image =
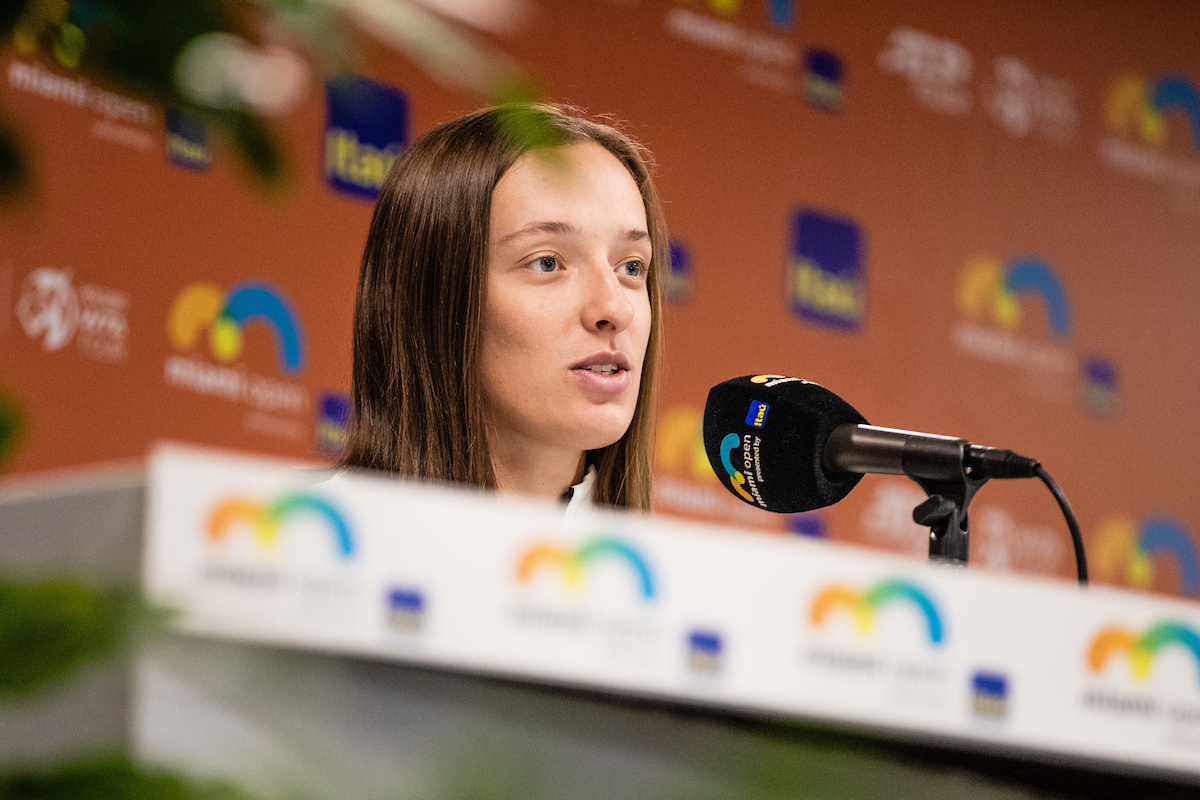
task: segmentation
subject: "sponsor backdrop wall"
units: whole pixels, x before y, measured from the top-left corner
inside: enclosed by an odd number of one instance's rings
[[[839,3],[823,0],[593,0],[539,3],[527,27],[495,44],[530,69],[549,98],[617,118],[654,152],[673,242],[668,287],[666,376],[658,432],[655,501],[660,512],[924,555],[927,535],[909,516],[924,493],[902,478],[869,477],[837,507],[789,518],[756,511],[725,492],[708,466],[700,438],[700,416],[708,387],[735,374],[782,373],[814,379],[843,396],[875,424],[952,434],[1034,455],[1056,476],[1076,506],[1097,580],[1167,593],[1200,597],[1196,552],[1200,495],[1189,457],[1200,445],[1200,101],[1199,22],[1191,10],[1171,3]],[[223,143],[192,119],[91,81],[53,59],[3,51],[0,103],[24,138],[38,183],[31,201],[0,216],[0,381],[28,410],[26,438],[9,472],[22,473],[143,455],[151,442],[164,438],[305,458],[331,458],[345,433],[354,283],[375,191],[388,165],[417,135],[478,105],[475,99],[441,86],[401,57],[366,40],[356,72],[310,84],[304,101],[279,121],[292,177],[281,191],[258,189]],[[973,562],[978,567],[1069,576],[1073,569],[1069,538],[1053,501],[1040,485],[992,483],[972,503]]]

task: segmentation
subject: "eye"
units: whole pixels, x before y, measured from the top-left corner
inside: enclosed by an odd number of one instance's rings
[[[557,256],[546,255],[537,257],[527,264],[528,268],[535,272],[544,274],[556,271],[560,266]]]
[[[645,263],[637,259],[635,259],[622,264],[619,269],[624,274],[633,277],[640,277],[645,273],[646,269]]]

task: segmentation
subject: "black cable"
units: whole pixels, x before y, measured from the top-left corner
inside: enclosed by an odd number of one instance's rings
[[[1076,518],[1066,497],[1062,490],[1040,464],[1036,467],[1035,474],[1049,489],[1053,495],[1066,519],[1070,531],[1074,546],[1079,585],[1087,585],[1088,581],[1086,558],[1081,533]]]

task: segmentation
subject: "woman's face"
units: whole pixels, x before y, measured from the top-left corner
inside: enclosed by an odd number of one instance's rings
[[[598,143],[586,142],[522,156],[499,180],[492,199],[481,369],[493,437],[500,448],[550,448],[579,452],[613,444],[626,432],[634,413],[652,320],[646,279],[652,252],[643,200],[629,171]]]

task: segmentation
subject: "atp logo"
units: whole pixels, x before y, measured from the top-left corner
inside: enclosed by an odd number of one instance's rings
[[[656,583],[652,572],[645,558],[633,545],[619,538],[608,536],[599,536],[588,539],[578,546],[569,549],[555,543],[545,542],[533,544],[525,550],[519,558],[516,570],[517,582],[523,584],[530,582],[536,574],[545,570],[555,570],[561,577],[564,589],[576,593],[582,589],[586,576],[596,563],[603,561],[614,561],[625,566],[633,579],[638,596],[643,603],[652,603],[656,594]]]
[[[862,232],[858,225],[851,220],[811,209],[796,209],[792,216],[790,254],[786,269],[786,296],[790,312],[795,316],[821,326],[847,332],[856,332],[863,325],[866,302],[866,280],[862,254]]]
[[[936,647],[943,646],[946,638],[941,615],[937,607],[928,594],[914,583],[901,579],[885,579],[861,591],[842,585],[827,586],[818,593],[811,606],[808,619],[813,628],[820,628],[841,612],[848,612],[852,619],[857,633],[865,637],[872,634],[878,617],[891,605],[907,605],[917,612],[923,622],[929,645]]]
[[[1195,544],[1187,528],[1176,520],[1166,516],[1145,518],[1137,523],[1124,517],[1107,520],[1100,528],[1095,558],[1098,577],[1138,588],[1149,588],[1153,586],[1159,569],[1168,564],[1174,564],[1177,574],[1180,593],[1190,597],[1200,597],[1200,571]]]
[[[80,318],[80,306],[70,271],[42,267],[30,273],[24,281],[21,297],[15,308],[15,314],[29,337],[36,340],[40,339],[44,349],[49,352],[61,350],[73,340]]]
[[[1106,105],[1107,123],[1110,132],[1117,136],[1133,139],[1157,149],[1165,148],[1167,136],[1167,116],[1172,113],[1180,113],[1188,123],[1191,135],[1191,146],[1194,151],[1200,151],[1200,96],[1194,83],[1182,75],[1168,72],[1150,81],[1139,75],[1126,73],[1115,78],[1110,86]]]
[[[237,359],[243,351],[243,329],[250,324],[261,324],[268,327],[275,339],[277,363],[281,372],[291,375],[301,374],[305,366],[306,352],[304,332],[298,314],[283,292],[267,282],[246,281],[237,285],[227,293],[214,284],[199,282],[187,286],[176,298],[169,317],[168,332],[171,343],[177,350],[186,351],[195,348],[206,331],[211,354],[220,362],[228,363]]]
[[[1109,627],[1096,634],[1088,649],[1087,660],[1089,672],[1096,673],[1103,672],[1112,658],[1122,656],[1128,659],[1129,671],[1136,682],[1145,683],[1150,679],[1157,658],[1164,648],[1177,647],[1190,654],[1200,670],[1200,637],[1192,627],[1182,622],[1167,620],[1155,624],[1143,631],[1137,632],[1121,627]]]
[[[1024,310],[1022,301],[1027,297],[1038,297],[1044,305],[1050,336],[1061,343],[1071,337],[1073,324],[1072,312],[1067,293],[1061,280],[1049,264],[1034,256],[1020,256],[1003,263],[989,256],[977,256],[967,262],[960,276],[957,289],[957,305],[962,315],[992,324],[1010,333],[1015,333],[1023,327]]]
[[[763,0],[762,4],[768,21],[773,28],[780,30],[790,30],[795,27],[796,19],[796,0]],[[740,14],[744,4],[743,0],[677,0],[678,4],[687,6],[702,5],[706,7],[715,14],[726,17],[733,17]]]
[[[269,551],[277,548],[287,520],[300,515],[314,516],[325,523],[336,555],[342,560],[350,560],[356,551],[354,538],[343,514],[326,499],[311,493],[302,491],[284,494],[266,503],[240,496],[225,499],[212,510],[207,520],[206,539],[211,545],[224,541],[234,530],[249,529],[259,547]]]

